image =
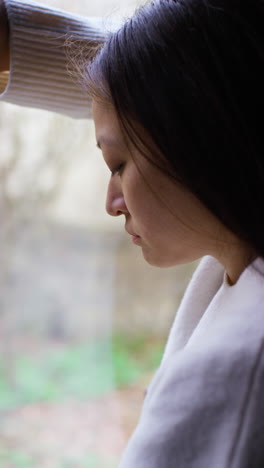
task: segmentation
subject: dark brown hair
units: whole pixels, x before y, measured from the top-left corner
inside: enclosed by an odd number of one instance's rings
[[[156,0],[143,7],[116,32],[111,35],[86,69],[86,84],[92,97],[112,102],[127,137],[141,147],[142,154],[148,157],[150,148],[141,136],[145,131],[157,150],[150,160],[197,196],[208,209],[228,228],[254,248],[259,255],[264,257],[264,141],[263,123],[264,97],[264,26],[263,2],[259,0]]]

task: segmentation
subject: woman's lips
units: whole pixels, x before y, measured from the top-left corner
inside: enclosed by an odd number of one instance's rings
[[[132,236],[132,242],[136,244],[140,243],[141,239],[140,236],[136,235],[132,235],[131,238]]]
[[[126,231],[131,237],[132,242],[136,244],[140,243],[141,239],[141,237],[140,236],[135,234],[132,232],[130,232],[125,226]]]

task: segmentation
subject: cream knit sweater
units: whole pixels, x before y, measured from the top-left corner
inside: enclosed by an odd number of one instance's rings
[[[67,71],[69,62],[67,56],[69,52],[66,43],[80,40],[92,45],[104,39],[109,32],[118,26],[113,21],[92,17],[86,19],[57,10],[42,6],[37,3],[29,1],[5,0],[9,19],[11,36],[11,74],[0,73],[0,100],[24,106],[46,109],[68,115],[77,118],[85,118],[90,117],[90,102],[81,86]]]

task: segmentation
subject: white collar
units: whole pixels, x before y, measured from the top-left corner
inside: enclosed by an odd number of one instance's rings
[[[208,326],[209,322],[215,319],[223,309],[227,315],[229,306],[241,308],[241,304],[244,308],[248,308],[256,296],[259,296],[260,291],[264,290],[264,260],[258,257],[243,271],[235,285],[230,286],[227,280],[227,276],[223,266],[214,258],[210,256],[207,256],[202,259],[191,280],[182,300],[172,327],[169,336],[163,357],[162,364],[166,361],[167,357],[186,346],[190,339],[197,331],[197,327],[202,321],[204,326]],[[222,310],[218,313],[219,308]]]

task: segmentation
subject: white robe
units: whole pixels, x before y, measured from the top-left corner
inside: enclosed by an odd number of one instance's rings
[[[235,285],[229,286],[222,266],[213,258],[205,256],[196,271],[183,299],[170,334],[163,360],[147,392],[139,423],[125,451],[120,463],[121,468],[264,468],[264,463],[264,266],[264,261],[258,258],[242,274]]]

